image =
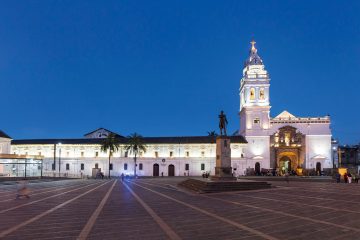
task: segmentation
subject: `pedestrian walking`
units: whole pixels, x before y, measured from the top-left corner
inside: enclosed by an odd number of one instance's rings
[[[27,181],[23,180],[21,181],[19,181],[17,185],[17,194],[16,199],[20,199],[22,197],[30,198],[29,193],[29,189],[27,187]]]
[[[344,182],[347,183],[348,181],[347,177],[348,175],[346,172],[344,175]]]
[[[339,183],[340,183],[340,180],[341,176],[337,171],[336,176],[336,182]]]
[[[352,181],[352,176],[350,172],[347,177],[348,179],[348,183],[351,183]]]

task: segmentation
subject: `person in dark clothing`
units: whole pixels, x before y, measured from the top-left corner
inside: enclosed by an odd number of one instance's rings
[[[344,182],[347,183],[348,181],[347,175],[348,176],[346,172],[344,175]]]
[[[341,175],[338,173],[336,173],[336,182],[339,183],[340,183],[340,181]]]

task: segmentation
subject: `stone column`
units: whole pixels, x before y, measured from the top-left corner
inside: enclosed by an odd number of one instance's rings
[[[215,176],[212,176],[212,180],[236,180],[236,178],[232,176],[231,157],[230,138],[226,136],[218,136],[216,139],[216,159]]]

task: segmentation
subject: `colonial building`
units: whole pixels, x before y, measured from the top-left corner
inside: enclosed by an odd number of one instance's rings
[[[246,61],[240,85],[240,134],[245,137],[248,142],[247,147],[246,154],[248,161],[252,163],[258,162],[263,168],[276,168],[283,171],[294,170],[300,168],[321,170],[324,168],[332,168],[330,116],[316,117],[297,117],[285,111],[273,118],[270,115],[270,77],[266,70],[262,60],[258,54],[254,40],[252,44],[249,57]],[[247,167],[256,167],[252,164]]]
[[[333,168],[331,144],[330,116],[316,117],[297,117],[286,111],[272,118],[270,114],[270,78],[255,46],[255,42],[253,40],[249,56],[245,63],[242,78],[240,82],[240,129],[237,134],[231,137],[231,149],[232,165],[235,175],[243,175],[248,168],[258,173],[262,169],[276,169],[280,172],[301,169],[314,169]],[[0,135],[0,152],[16,155],[32,156],[41,156],[43,160],[43,175],[92,176],[95,170],[107,173],[109,166],[114,177],[122,174],[131,175],[134,170],[133,157],[122,149],[128,139],[116,133],[122,147],[119,152],[114,153],[111,159],[112,164],[108,166],[108,154],[100,151],[100,145],[103,140],[111,131],[101,128],[87,134],[83,138],[73,139],[48,139],[12,140],[6,134]],[[200,175],[205,172],[214,173],[216,151],[215,146],[215,137],[207,136],[197,137],[145,137],[144,142],[147,146],[147,150],[138,157],[137,174],[145,176],[169,176]]]

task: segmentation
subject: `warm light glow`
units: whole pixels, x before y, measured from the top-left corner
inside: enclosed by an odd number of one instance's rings
[[[347,173],[347,168],[338,168],[338,173],[342,176],[344,176],[345,173]]]

